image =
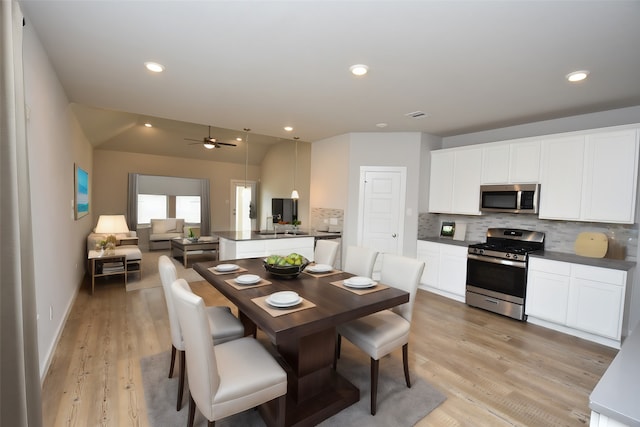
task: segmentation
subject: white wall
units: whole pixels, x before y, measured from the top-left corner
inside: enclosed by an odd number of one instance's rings
[[[311,154],[312,161],[310,171],[310,207],[315,208],[339,209],[346,210],[349,196],[348,189],[349,151],[350,133],[333,137],[312,143]]]
[[[261,229],[267,229],[266,217],[271,215],[271,198],[290,198],[294,186],[295,152],[295,141],[291,140],[274,145],[266,154],[261,164],[262,170],[259,192],[260,206],[258,221]],[[311,145],[306,142],[298,141],[297,172],[295,176],[295,186],[299,193],[298,212],[298,218],[302,223],[301,228],[310,228],[310,213],[309,209],[310,191],[309,173],[311,154]]]
[[[25,95],[28,112],[27,128],[32,215],[32,237],[34,244],[34,255],[39,356],[41,378],[45,374],[53,351],[84,274],[86,236],[90,231],[93,215],[88,215],[77,221],[73,217],[72,203],[74,196],[74,162],[89,172],[90,182],[92,178],[92,150],[70,110],[67,97],[32,27],[27,24],[24,34]]]

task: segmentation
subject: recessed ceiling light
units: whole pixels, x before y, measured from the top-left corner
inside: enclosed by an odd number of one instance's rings
[[[351,73],[357,76],[362,76],[368,73],[368,66],[363,64],[355,64],[357,65],[353,65],[348,69],[352,72]]]
[[[284,129],[285,131],[289,132],[293,131],[293,127],[289,126],[285,126]]]
[[[566,75],[566,79],[570,82],[578,82],[582,81],[586,79],[590,71],[586,70],[579,70],[581,71],[576,71],[568,74]]]
[[[149,128],[153,127],[151,123],[145,123],[144,126]]]
[[[150,71],[158,73],[163,72],[166,68],[161,64],[154,62],[145,62],[144,64],[146,68]]]
[[[236,140],[236,141],[240,141],[238,142],[242,141],[242,138],[241,137],[237,137]]]
[[[380,128],[384,128],[388,126],[387,123],[379,123],[375,125]]]

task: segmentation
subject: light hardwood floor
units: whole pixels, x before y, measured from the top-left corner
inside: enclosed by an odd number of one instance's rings
[[[473,308],[424,291],[419,291],[415,308],[410,343],[410,368],[413,376],[420,375],[446,395],[447,400],[421,421],[417,426],[583,426],[589,423],[588,396],[616,354],[616,350]],[[87,282],[83,285],[65,326],[43,386],[44,426],[148,426],[139,362],[140,358],[168,350],[170,346],[169,328],[162,287],[125,293],[122,281],[106,279],[97,284],[94,296],[89,295]],[[191,287],[210,305],[224,304],[226,299],[205,282],[194,282]],[[401,363],[401,355],[398,351],[381,361],[380,370],[388,363]]]

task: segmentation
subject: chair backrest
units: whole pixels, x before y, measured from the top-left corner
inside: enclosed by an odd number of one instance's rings
[[[418,287],[425,263],[412,258],[390,254],[385,254],[382,261],[381,278],[381,283],[409,292],[410,296],[409,302],[393,308],[391,310],[405,318],[407,321],[411,322],[413,308]]]
[[[215,353],[208,318],[203,299],[192,292],[184,279],[178,279],[171,286],[172,293],[178,317],[183,333],[184,339],[188,381],[190,393],[199,408],[209,408],[218,389],[220,381]]]
[[[177,350],[183,351],[184,349],[183,337],[175,308],[171,286],[177,278],[177,271],[174,265],[168,256],[163,255],[158,258],[158,267],[167,306],[170,328],[172,343]]]
[[[317,241],[314,253],[314,261],[318,264],[324,264],[334,266],[339,247],[339,243],[332,240],[321,239]]]
[[[346,253],[345,262],[343,270],[358,276],[372,277],[373,269],[377,258],[378,252],[369,248],[358,246],[348,246]]]

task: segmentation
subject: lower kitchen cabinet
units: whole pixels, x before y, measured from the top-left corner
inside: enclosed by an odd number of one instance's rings
[[[535,258],[531,258],[529,264],[526,305],[525,311],[529,322],[561,331],[616,348],[621,345],[627,276],[626,271]]]
[[[314,237],[282,237],[270,239],[264,238],[257,240],[232,240],[221,237],[219,239],[219,260],[227,260],[258,257],[264,257],[273,254],[277,254],[286,255],[293,252],[299,253],[308,259],[313,259],[314,253],[314,245],[315,241]]]
[[[420,282],[420,287],[424,289],[461,302],[465,302],[466,276],[467,246],[462,246],[419,240],[417,243],[417,259],[426,263]]]

